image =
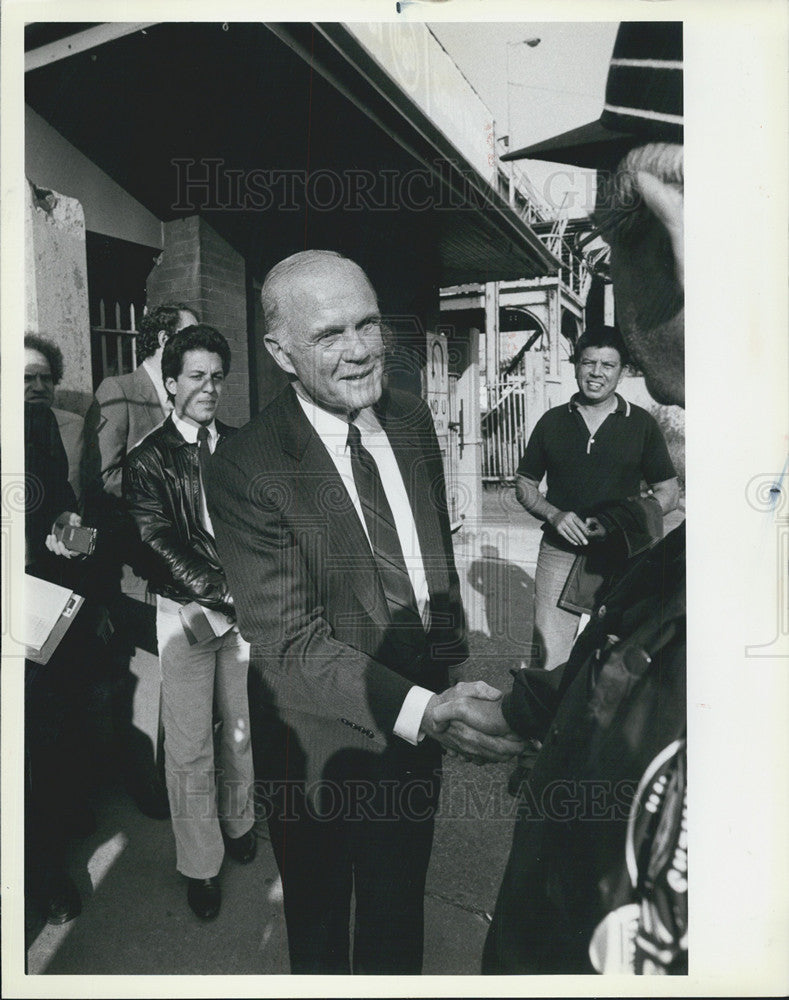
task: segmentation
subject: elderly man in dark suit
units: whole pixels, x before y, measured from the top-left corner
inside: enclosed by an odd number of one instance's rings
[[[278,263],[267,276],[262,291],[266,347],[292,382],[214,458],[207,479],[209,509],[242,633],[251,643],[250,710],[256,777],[265,789],[270,833],[283,885],[292,972],[419,973],[423,948],[423,895],[440,780],[441,744],[478,761],[507,759],[523,747],[516,739],[455,728],[451,737],[432,722],[436,707],[447,699],[499,698],[499,693],[483,684],[448,687],[448,668],[467,658],[465,629],[445,504],[442,462],[429,411],[423,400],[383,388],[383,345],[377,297],[364,272],[353,262],[330,251],[306,251]],[[354,960],[349,960],[351,890],[355,893]]]

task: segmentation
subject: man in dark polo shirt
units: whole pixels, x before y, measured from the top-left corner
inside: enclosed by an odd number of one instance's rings
[[[586,331],[579,339],[574,356],[578,391],[568,403],[548,410],[536,424],[517,471],[516,497],[529,512],[545,522],[535,576],[535,613],[532,649],[537,652],[537,664],[551,670],[568,660],[579,622],[579,614],[559,606],[559,600],[577,556],[598,534],[597,520],[593,515],[610,503],[639,496],[644,480],[665,514],[676,507],[679,491],[675,472],[662,434],[654,418],[647,411],[623,399],[616,391],[627,358],[624,344],[614,327],[600,327]],[[547,493],[543,496],[537,487],[547,475]]]
[[[686,974],[688,970],[688,831],[687,824],[685,539],[683,523],[655,545],[633,556],[598,596],[589,623],[576,642],[566,664],[554,671],[524,668],[517,672],[512,690],[497,702],[454,701],[435,713],[437,723],[459,721],[489,735],[510,729],[543,745],[527,778],[520,783],[513,843],[485,946],[481,971],[490,974]],[[598,121],[511,155],[511,159],[541,155],[556,161],[597,169],[601,187],[594,219],[610,248],[610,269],[623,335],[655,401],[684,407],[683,22],[623,22],[617,35],[607,82],[605,108]],[[631,417],[612,413],[591,437],[590,455],[616,420],[630,426]],[[655,499],[615,501],[614,509],[659,508]],[[613,542],[620,533],[615,525],[606,539]]]

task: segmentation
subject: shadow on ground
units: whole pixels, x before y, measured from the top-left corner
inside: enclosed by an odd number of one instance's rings
[[[242,867],[227,859],[222,870],[223,905],[218,919],[202,925],[187,908],[185,880],[175,871],[175,851],[170,822],[145,818],[122,789],[106,786],[95,800],[98,828],[93,836],[72,844],[69,869],[83,897],[83,915],[61,928],[46,926],[34,935],[27,954],[30,974],[237,974],[280,974],[289,972],[281,893],[265,824],[256,824],[260,848],[253,864]],[[512,764],[477,766],[445,757],[443,791],[426,891],[425,974],[478,974],[484,940],[509,851],[515,803],[506,790]],[[510,672],[528,661],[531,638],[534,565],[540,535],[537,524],[514,505],[507,493],[488,498],[484,524],[471,526],[456,541],[457,563],[470,631],[471,658],[453,674],[453,681],[481,679],[506,692],[512,686]]]

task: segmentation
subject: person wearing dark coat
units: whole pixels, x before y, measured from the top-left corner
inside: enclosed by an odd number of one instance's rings
[[[213,327],[198,324],[186,327],[167,340],[162,357],[163,383],[173,402],[173,412],[128,455],[123,473],[123,495],[149,556],[149,586],[157,596],[156,628],[162,681],[165,773],[176,846],[176,867],[186,877],[188,905],[200,920],[215,919],[222,904],[218,876],[226,852],[240,863],[251,863],[256,853],[252,791],[253,780],[247,689],[249,648],[236,627],[234,605],[215,546],[211,520],[206,506],[204,480],[214,452],[231,439],[235,430],[214,418],[230,363],[230,349],[224,337]],[[222,735],[214,740],[214,706]]]
[[[63,924],[82,912],[79,891],[67,871],[66,850],[69,834],[80,830],[85,816],[91,821],[85,798],[86,761],[83,722],[91,659],[95,659],[95,636],[86,625],[87,609],[82,608],[47,664],[25,660],[25,855],[26,901],[50,923]],[[54,536],[55,521],[64,516],[73,524],[80,523],[73,490],[68,481],[68,463],[55,418],[49,406],[24,402],[26,574],[80,591],[80,575],[70,561],[74,555]]]
[[[485,689],[485,685],[448,688],[448,669],[467,658],[466,634],[445,500],[442,461],[429,409],[421,399],[384,388],[382,324],[375,292],[360,266],[335,252],[313,249],[284,259],[269,272],[262,289],[266,347],[292,381],[212,460],[208,481],[209,508],[242,633],[251,642],[250,707],[256,778],[266,793],[269,832],[282,879],[291,968],[293,973],[420,973],[423,953],[424,891],[440,783],[441,744],[486,759],[507,760],[523,746],[519,741],[473,734],[447,735],[431,722],[437,704]],[[350,946],[352,893],[355,897],[353,954]]]
[[[629,562],[597,596],[589,624],[576,641],[566,663],[552,672],[521,670],[503,701],[442,706],[437,713],[494,734],[508,727],[543,744],[529,776],[521,782],[512,847],[484,949],[482,969],[487,974],[558,973],[683,974],[688,968],[685,548],[684,525]],[[619,318],[627,349],[642,370],[650,393],[659,403],[684,405],[684,290],[682,92],[682,26],[680,22],[621,24],[608,77],[605,109],[599,122],[508,157],[535,155],[585,166],[618,167],[594,213],[611,248],[610,267]],[[620,527],[608,521],[613,541]]]

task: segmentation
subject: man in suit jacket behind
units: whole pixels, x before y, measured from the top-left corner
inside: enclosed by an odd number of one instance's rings
[[[514,738],[454,729],[452,737],[433,724],[433,712],[445,700],[501,697],[485,684],[463,684],[447,690],[449,668],[467,658],[465,627],[446,511],[442,462],[429,411],[422,400],[397,391],[383,392],[383,346],[377,298],[364,272],[353,262],[330,251],[305,251],[278,263],[267,276],[262,291],[266,347],[292,382],[213,459],[206,489],[218,549],[235,602],[241,632],[251,643],[249,698],[256,779],[265,790],[271,841],[282,878],[292,973],[420,973],[423,947],[423,895],[439,789],[441,744],[478,761],[507,759],[523,748]],[[353,962],[349,961],[351,889],[356,901]]]
[[[192,309],[181,303],[166,303],[149,310],[141,320],[137,343],[138,367],[131,373],[106,377],[100,384],[86,419],[86,435],[94,444],[93,463],[100,462],[100,474],[104,491],[117,497],[121,496],[123,462],[127,453],[164,420],[172,408],[163,384],[161,369],[162,352],[167,339],[185,327],[194,325],[199,321]],[[91,478],[95,479],[95,469],[90,469]]]

